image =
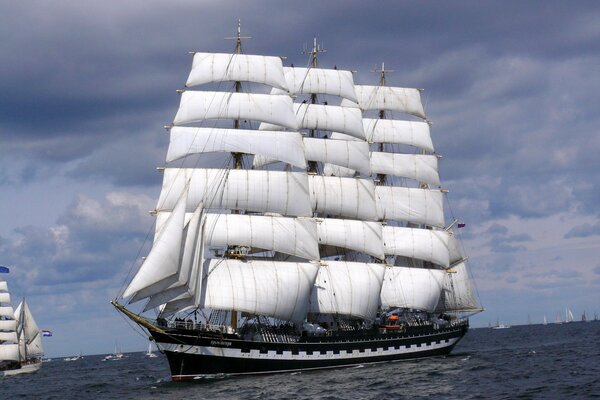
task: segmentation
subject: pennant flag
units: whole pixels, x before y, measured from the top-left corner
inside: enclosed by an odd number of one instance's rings
[[[0,266],[0,273],[9,273],[9,268],[2,266]]]
[[[52,336],[52,332],[48,330],[42,330],[42,336],[46,337],[50,337]]]
[[[467,225],[464,223],[458,223],[457,226],[457,228],[463,228]]]

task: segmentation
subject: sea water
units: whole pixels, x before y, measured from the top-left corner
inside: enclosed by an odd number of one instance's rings
[[[129,353],[126,359],[115,361],[101,361],[103,356],[87,356],[83,360],[68,362],[58,359],[45,363],[37,374],[0,378],[0,400],[25,399],[234,399],[397,399],[431,398],[438,399],[543,399],[600,398],[600,322],[515,326],[508,329],[495,330],[487,328],[472,329],[450,356],[361,366],[341,369],[247,377],[236,377],[190,382],[171,382],[166,359],[161,355],[157,358],[146,358],[143,353]]]

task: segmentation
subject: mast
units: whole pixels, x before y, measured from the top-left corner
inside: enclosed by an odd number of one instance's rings
[[[251,36],[241,36],[241,19],[238,19],[237,34],[235,38],[236,42],[235,50],[234,54],[238,55],[242,54],[242,39],[251,39]],[[233,152],[232,155],[234,162],[234,169],[239,170],[243,168],[242,163],[243,157],[243,153],[239,152]],[[237,329],[238,321],[238,316],[237,311],[233,310],[231,312],[231,326],[234,330]],[[234,89],[235,93],[240,93],[242,88],[241,81],[236,80],[234,84]],[[237,257],[238,253],[239,254],[237,245],[232,248],[228,248],[229,253],[235,252]],[[240,129],[240,120],[235,118],[234,123],[234,129]],[[238,210],[233,210],[232,213],[234,214],[238,214],[241,212]],[[232,38],[225,38],[228,39],[234,39]]]
[[[224,39],[229,40],[233,39],[236,40],[235,53],[233,53],[238,55],[242,53],[242,39],[251,39],[251,36],[241,36],[241,19],[238,19],[237,31],[237,35],[234,37],[227,37]],[[243,153],[237,152],[233,152],[232,154],[234,161],[234,169],[241,169],[242,165]],[[234,89],[236,93],[241,92],[241,81],[234,81]],[[235,118],[234,123],[234,129],[240,129],[240,120]]]
[[[24,351],[23,361],[27,361],[27,339],[25,333],[25,306],[26,308],[25,298],[23,297],[22,301],[22,305],[20,309],[19,322],[18,336],[19,342],[19,344],[22,338],[24,345],[23,347]],[[20,355],[20,350],[19,353]]]
[[[386,71],[384,62],[382,62],[380,70],[375,69],[370,72],[379,72],[380,74],[379,86],[386,86],[386,72],[395,72],[392,70],[388,70]],[[385,185],[386,178],[385,174],[379,173],[375,180],[376,184],[381,185]],[[379,119],[382,120],[386,119],[386,109],[380,109],[378,113]],[[384,152],[384,143],[382,142],[378,144],[378,152]]]
[[[318,68],[318,54],[327,52],[322,46],[318,45],[316,36],[313,36],[313,43],[312,48],[309,53],[305,47],[303,54],[309,54],[309,66],[312,68]],[[313,174],[317,173],[317,161],[308,160],[308,172]],[[317,93],[310,93],[310,104],[317,104]],[[309,137],[316,137],[316,129],[309,129]]]

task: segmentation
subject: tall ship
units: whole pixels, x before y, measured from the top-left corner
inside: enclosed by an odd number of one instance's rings
[[[166,126],[170,137],[160,196],[153,214],[155,219],[153,245],[126,287],[111,304],[146,330],[169,362],[173,381],[221,375],[255,374],[339,367],[449,354],[468,330],[468,316],[481,311],[455,231],[461,224],[446,220],[443,207],[446,190],[441,187],[438,170],[439,155],[435,152],[419,89],[388,86],[386,65],[382,64],[374,85],[356,85],[351,70],[319,67],[320,55],[325,51],[314,39],[306,67],[283,66],[282,57],[244,54],[239,24],[233,53],[193,53],[192,66],[173,123]]]
[[[43,349],[41,339],[42,335],[25,300],[20,303],[17,308],[13,309],[7,283],[0,274],[0,377],[36,372],[42,366]],[[0,266],[0,273],[9,273],[8,268]]]

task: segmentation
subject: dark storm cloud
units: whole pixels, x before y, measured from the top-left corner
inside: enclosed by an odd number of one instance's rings
[[[361,2],[289,3],[283,8],[277,1],[251,3],[221,2],[214,4],[181,2],[167,5],[156,2],[130,2],[118,5],[72,3],[58,10],[45,3],[3,5],[0,32],[11,39],[0,43],[1,65],[0,136],[5,147],[37,160],[33,163],[80,161],[69,175],[80,179],[90,176],[125,186],[136,181],[157,184],[151,177],[137,174],[160,162],[161,146],[141,145],[132,157],[117,149],[126,136],[155,137],[162,134],[160,127],[172,119],[178,102],[174,89],[182,87],[190,62],[187,50],[231,51],[234,43],[221,40],[224,35],[234,35],[237,16],[243,19],[243,32],[254,37],[244,43],[246,52],[288,56],[285,64],[306,65],[306,56],[301,54],[302,45],[316,35],[329,52],[321,55],[321,66],[357,69],[356,82],[375,83],[378,77],[367,71],[383,62],[396,71],[389,76],[390,84],[424,87],[428,112],[434,122],[433,133],[441,155],[450,155],[442,160],[442,176],[450,182],[466,177],[497,183],[476,189],[460,183],[453,190],[459,198],[490,199],[484,216],[515,215],[527,217],[544,217],[576,203],[581,212],[592,212],[598,185],[575,191],[574,185],[599,179],[590,171],[600,168],[593,150],[600,151],[595,110],[600,107],[600,87],[590,74],[590,65],[597,65],[600,35],[596,22],[597,11],[583,2],[577,7],[559,1],[540,4],[516,2],[489,3],[471,2],[386,2],[370,7]],[[27,170],[22,179],[39,178],[35,168]]]

